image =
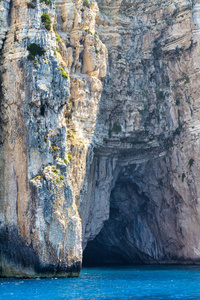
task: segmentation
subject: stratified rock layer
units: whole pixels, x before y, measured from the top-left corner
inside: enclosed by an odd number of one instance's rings
[[[1,171],[0,179],[1,185],[0,219],[0,276],[32,277],[77,276],[80,272],[82,257],[82,234],[81,221],[78,210],[80,189],[82,185],[86,168],[86,158],[92,150],[90,146],[96,123],[96,116],[102,88],[101,78],[105,76],[107,54],[106,49],[95,32],[95,17],[98,11],[98,7],[95,0],[90,8],[84,6],[82,1],[72,1],[58,2],[48,5],[44,2],[23,2],[13,1],[10,9],[11,13],[9,27],[6,39],[2,38],[4,42],[1,58]],[[51,22],[47,27],[42,19],[42,15],[49,16]],[[1,35],[5,35],[6,27]],[[70,10],[70,19],[67,17]]]
[[[94,241],[90,242],[84,253],[85,264],[120,263],[200,263],[199,182],[199,102],[200,66],[199,62],[200,46],[199,42],[200,16],[198,3],[187,1],[163,1],[159,2],[123,1],[99,1],[98,2],[101,13],[98,19],[98,31],[108,50],[108,67],[103,89],[95,135],[99,142],[95,152],[94,163],[91,174],[96,170],[94,177],[96,184],[93,188],[94,200],[99,195],[104,194],[104,210],[100,205],[94,205],[95,200],[90,202],[91,210],[83,236],[84,246],[93,239],[100,227],[101,216],[107,216],[109,211],[109,217],[100,233]],[[95,234],[94,224],[99,223]]]
[[[95,1],[70,0],[56,1],[51,3],[35,1],[29,2],[14,0],[10,2],[3,0],[0,4],[0,40],[1,54],[0,103],[1,107],[0,128],[0,276],[34,277],[39,276],[78,276],[82,260],[82,249],[89,245],[85,251],[85,261],[89,261],[96,251],[100,249],[99,263],[195,263],[200,261],[199,182],[199,142],[200,124],[199,120],[200,48],[200,8],[198,3],[185,0],[161,1],[146,1],[99,0]],[[45,12],[52,21],[46,25],[41,17]]]

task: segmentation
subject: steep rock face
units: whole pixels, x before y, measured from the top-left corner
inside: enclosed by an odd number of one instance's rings
[[[77,276],[80,271],[82,256],[82,237],[81,220],[78,213],[79,195],[86,169],[86,157],[91,155],[90,146],[96,122],[96,115],[102,88],[101,78],[105,76],[107,51],[105,47],[95,33],[95,18],[98,8],[95,0],[91,5],[90,9],[83,5],[83,1],[72,1],[58,2],[48,5],[44,2],[37,2],[13,1],[11,7],[10,26],[3,47],[1,59],[1,163],[0,242],[0,276],[34,277],[39,276]],[[51,22],[45,24],[45,18]],[[68,11],[72,12],[68,19]],[[5,11],[4,23],[7,19]],[[6,31],[6,26],[2,36]]]
[[[199,237],[200,233],[199,220],[199,91],[199,32],[200,24],[198,3],[185,0],[143,2],[139,1],[107,0],[90,1],[72,0],[55,1],[52,5],[47,2],[1,1],[0,6],[1,87],[0,92],[1,109],[0,152],[0,275],[25,277],[44,276],[77,276],[80,270],[83,248],[86,263],[93,258],[98,262],[94,251],[99,250],[99,263],[172,263],[198,262],[200,256]]]
[[[95,240],[89,243],[84,253],[85,264],[116,263],[192,263],[200,262],[200,251],[199,236],[200,232],[199,217],[199,98],[198,90],[199,82],[199,4],[194,1],[162,1],[158,2],[124,1],[99,1],[98,2],[101,13],[98,19],[98,31],[108,50],[108,69],[104,84],[95,134],[99,144],[95,152],[96,170],[99,165],[103,165],[105,160],[109,161],[102,181],[96,174],[96,185],[93,189],[93,195],[103,192],[106,196],[106,205],[99,212],[99,207],[91,204],[92,216],[101,215],[108,215],[108,208],[110,204],[109,220],[101,223],[103,228]],[[95,222],[92,217],[88,221],[83,237],[84,245],[96,235],[88,228]]]
[[[0,4],[0,50],[1,50],[6,33],[9,27],[10,20],[9,16],[10,8],[10,4],[9,6],[10,1],[1,1]]]

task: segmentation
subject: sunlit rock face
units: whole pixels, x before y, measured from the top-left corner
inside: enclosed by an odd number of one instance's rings
[[[102,80],[106,73],[107,52],[106,48],[95,31],[95,23],[98,7],[95,1],[88,7],[84,5],[82,1],[71,1],[55,2],[51,4],[40,2],[13,1],[8,8],[9,3],[1,1],[1,35],[2,39],[1,70],[1,171],[0,179],[1,183],[0,220],[0,276],[32,277],[77,276],[80,272],[82,257],[82,229],[80,216],[78,210],[80,203],[80,190],[83,185],[86,169],[86,158],[92,156],[92,143],[93,135],[96,124],[96,117],[102,89]],[[49,29],[44,23],[41,17],[44,13],[48,15],[51,21]],[[41,53],[34,53],[35,49]]]
[[[77,276],[80,272],[83,248],[86,263],[95,259],[95,250],[99,253],[97,263],[197,263],[200,257],[199,188],[199,141],[200,125],[199,118],[200,48],[199,34],[200,20],[199,4],[194,1],[122,1],[99,0],[95,1],[69,0],[47,2],[4,1],[0,1],[0,44],[1,50],[0,69],[1,73],[0,84],[0,194],[0,276],[34,277]],[[47,26],[41,17],[45,12],[52,21]]]
[[[200,249],[199,238],[200,234],[199,213],[199,98],[199,46],[199,3],[187,1],[163,1],[159,2],[123,1],[99,1],[98,5],[101,13],[97,19],[99,36],[108,49],[108,67],[100,104],[95,136],[99,143],[95,150],[94,165],[91,171],[96,182],[93,188],[93,199],[97,199],[98,195],[104,194],[104,208],[94,204],[96,200],[91,202],[91,212],[83,236],[84,246],[90,241],[84,252],[84,264],[135,263],[198,263],[200,259]],[[95,237],[93,224],[100,223],[100,216],[108,216],[108,220],[97,227]]]

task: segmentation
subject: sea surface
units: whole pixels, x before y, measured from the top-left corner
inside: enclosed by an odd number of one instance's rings
[[[139,299],[161,299],[165,300],[172,299],[200,299],[200,266],[136,266],[132,267],[112,267],[90,268],[83,268],[79,278],[57,279],[28,279],[24,280],[18,279],[0,279],[0,299],[7,300],[13,299],[18,300],[29,300],[39,299],[43,300],[66,299]]]

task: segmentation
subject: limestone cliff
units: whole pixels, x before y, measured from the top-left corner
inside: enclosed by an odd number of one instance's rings
[[[83,248],[86,263],[93,260],[95,251],[99,250],[99,262],[130,263],[194,263],[200,261],[199,182],[199,124],[200,44],[199,36],[200,22],[200,6],[195,1],[179,0],[166,1],[84,0],[43,1],[1,0],[0,5],[0,40],[1,54],[0,103],[1,107],[0,128],[0,276],[34,277],[39,276],[77,276],[80,271]]]
[[[2,0],[3,21],[9,28],[5,39],[6,27],[1,26],[3,46],[1,58],[1,189],[0,216],[0,275],[5,276],[22,276],[26,277],[43,276],[75,276],[79,274],[82,256],[82,236],[81,221],[78,210],[79,202],[79,195],[86,169],[86,155],[93,155],[90,147],[95,127],[97,110],[102,88],[101,78],[105,76],[107,51],[95,31],[95,19],[98,9],[96,2],[91,3],[90,8],[84,5],[82,1],[68,1],[52,3],[48,2],[40,2],[12,1],[9,13],[6,14],[6,4]]]
[[[109,56],[107,74],[104,84],[95,134],[98,138],[99,143],[96,149],[93,169],[97,170],[95,194],[108,194],[104,211],[106,216],[108,212],[107,206],[110,206],[110,215],[98,237],[88,245],[84,255],[86,263],[94,263],[94,254],[96,250],[96,263],[109,262],[120,263],[194,263],[200,261],[199,186],[199,94],[198,89],[200,81],[199,46],[200,12],[199,4],[194,1],[102,1],[98,1],[101,14],[98,19],[98,31],[102,40],[106,44]],[[86,246],[87,241],[93,239],[98,230],[94,234],[91,229],[87,229],[94,221],[90,219],[82,236]],[[90,218],[97,214],[99,208],[91,202],[91,209]],[[108,187],[104,184],[104,180],[111,183]]]

